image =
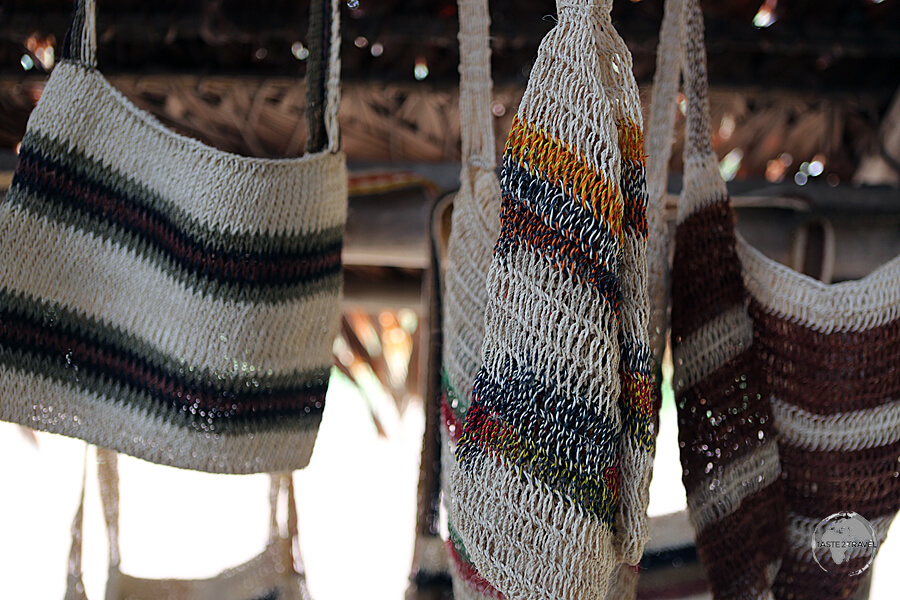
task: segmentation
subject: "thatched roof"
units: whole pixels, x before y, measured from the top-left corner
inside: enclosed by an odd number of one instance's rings
[[[900,5],[893,0],[707,0],[702,3],[707,16],[712,84],[780,86],[811,91],[893,88],[900,77]],[[156,0],[119,0],[99,3],[100,61],[105,71],[134,74],[162,71],[229,75],[294,76],[304,67],[291,51],[293,43],[305,40],[307,2],[282,0]],[[416,59],[427,61],[430,81],[453,84],[457,81],[456,4],[454,0],[352,0],[342,2],[344,72],[347,80],[415,81],[413,71]],[[498,83],[523,83],[539,41],[552,25],[555,3],[551,0],[493,0],[494,72]],[[8,0],[0,13],[0,73],[16,72],[24,41],[33,33],[52,34],[61,41],[69,20],[72,0]],[[664,0],[621,0],[614,3],[614,22],[634,53],[638,80],[649,82]],[[771,17],[754,25],[754,16],[774,5]]]
[[[843,181],[853,175],[864,153],[874,148],[878,129],[900,77],[900,2],[887,0],[708,0],[702,2],[706,14],[714,120],[719,125],[718,148],[722,157],[736,148],[742,157],[737,177],[764,177],[772,161],[791,157],[784,171],[790,177],[802,163],[823,157],[828,172]],[[227,150],[252,155],[286,156],[300,153],[305,139],[302,78],[305,62],[294,55],[305,38],[307,2],[280,0],[162,0],[150,3],[139,0],[100,1],[99,6],[100,67],[127,96],[174,128]],[[342,4],[344,99],[341,114],[344,146],[351,160],[456,161],[459,152],[457,98],[458,58],[456,1],[452,0],[344,0]],[[27,116],[42,88],[42,64],[34,54],[35,44],[60,43],[69,20],[71,0],[11,0],[4,3],[0,21],[0,147],[12,148],[21,137]],[[501,148],[539,42],[553,24],[553,0],[491,0],[497,110],[496,132]],[[636,76],[643,87],[651,83],[663,0],[617,0],[614,4],[614,21],[634,54]],[[428,77],[417,82],[413,70],[417,63],[428,67]],[[20,61],[27,54],[34,66],[25,72]],[[758,15],[774,7],[765,20]]]

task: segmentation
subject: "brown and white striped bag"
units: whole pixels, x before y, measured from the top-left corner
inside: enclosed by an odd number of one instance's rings
[[[711,143],[702,14],[697,0],[668,0],[666,18],[674,21],[683,58],[687,104],[684,189],[679,200],[672,281],[672,333],[682,461],[690,515],[696,531],[698,549],[716,599],[775,599],[850,598],[865,579],[854,574],[870,563],[900,505],[900,479],[897,460],[900,448],[900,257],[860,280],[829,285],[780,265],[750,246],[734,229],[734,216]],[[842,563],[821,568],[813,554],[813,532],[820,522],[838,512],[856,512],[873,524],[877,546],[852,548]],[[655,90],[655,101],[674,109],[674,89]],[[815,556],[825,566],[827,548],[818,548]]]

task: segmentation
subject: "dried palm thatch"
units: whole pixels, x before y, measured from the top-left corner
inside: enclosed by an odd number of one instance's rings
[[[881,99],[848,95],[840,97],[819,97],[812,95],[783,94],[766,92],[712,90],[710,96],[714,149],[721,160],[730,155],[734,161],[732,177],[738,179],[765,178],[774,183],[791,178],[804,162],[821,161],[823,166],[822,176],[834,184],[851,179],[862,157],[875,138],[878,127]],[[677,134],[671,168],[672,172],[682,172],[681,147],[683,143],[684,116],[679,114],[676,123]]]
[[[713,124],[717,127],[715,145],[720,158],[734,152],[740,157],[736,178],[765,177],[774,182],[794,175],[802,163],[820,160],[824,165],[823,177],[833,174],[842,182],[852,178],[861,160],[879,136],[878,129],[890,98],[884,94],[837,94],[823,95],[718,89],[711,94]],[[139,106],[156,115],[169,127],[228,151],[254,156],[294,156],[302,153],[307,133],[304,115],[305,94],[303,83],[291,78],[266,79],[242,77],[158,76],[112,76],[112,83]],[[452,162],[459,160],[458,89],[439,89],[424,85],[359,83],[344,85],[340,117],[343,145],[350,161]],[[0,80],[0,106],[8,116],[0,122],[0,144],[14,145],[22,136],[27,115],[40,93],[42,83],[38,79],[22,81]],[[497,148],[502,148],[523,90],[519,87],[497,87],[493,107]],[[673,151],[673,171],[681,171],[679,149]]]

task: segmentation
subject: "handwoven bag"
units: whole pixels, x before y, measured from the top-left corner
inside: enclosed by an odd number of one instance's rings
[[[484,317],[488,299],[487,277],[491,262],[491,253],[500,231],[500,184],[495,169],[496,157],[492,112],[491,52],[489,39],[490,19],[488,0],[459,0],[460,84],[460,126],[462,146],[460,188],[454,199],[450,233],[441,266],[442,278],[443,391],[441,407],[441,487],[446,500],[452,504],[451,479],[457,476],[459,467],[455,457],[456,447],[471,400],[472,387],[481,364],[481,351],[484,335]],[[498,593],[477,571],[456,531],[454,520],[451,515],[448,524],[450,539],[447,544],[448,560],[455,598],[459,600],[480,600],[497,597]]]
[[[119,498],[119,483],[116,453],[97,448],[98,476],[109,547],[109,575],[106,592],[106,600],[311,600],[299,551],[298,523],[292,476],[288,473],[271,474],[269,540],[263,552],[241,565],[229,569],[212,578],[191,580],[162,579],[158,580],[134,577],[123,573],[120,568],[120,554],[118,538]],[[84,488],[72,527],[72,542],[65,600],[87,600],[82,579],[82,555]],[[279,520],[286,526],[286,535],[282,535]]]
[[[339,41],[337,0],[312,2],[308,88],[309,148],[305,157],[277,160],[236,156],[174,133],[120,95],[96,68],[95,1],[79,0],[62,56],[29,120],[13,182],[0,208],[0,419],[78,438],[156,463],[211,472],[238,473],[290,470],[305,466],[312,452],[327,390],[341,294],[341,245],[347,195],[345,157],[338,151]]]
[[[769,589],[783,549],[783,495],[774,426],[762,374],[758,370],[753,347],[753,325],[747,308],[748,298],[735,248],[734,219],[725,185],[718,172],[718,160],[711,147],[703,25],[699,7],[693,0],[668,0],[665,19],[674,21],[677,37],[662,40],[676,45],[675,51],[660,47],[660,57],[672,53],[682,58],[687,101],[684,167],[684,188],[679,199],[672,276],[672,333],[675,393],[684,482],[699,555],[704,564],[714,597],[718,600],[772,598]],[[675,109],[674,89],[667,89],[667,98],[655,97],[663,108]]]
[[[611,25],[611,0],[558,0],[558,23],[543,41],[506,146],[501,181],[501,229],[490,267],[482,360],[456,452],[458,469],[450,478],[450,520],[476,570],[508,599],[605,597],[613,572],[622,561],[637,565],[647,538],[646,505],[654,437],[645,252],[647,230],[641,111],[629,51]]]
[[[702,17],[697,0],[687,0],[683,15],[687,108],[685,187],[680,202],[672,280],[673,330],[683,460],[689,507],[698,533],[698,546],[716,598],[775,598],[784,600],[852,597],[866,578],[853,574],[870,563],[900,505],[897,457],[900,453],[900,370],[900,258],[894,259],[860,280],[828,285],[779,264],[750,246],[733,228],[733,213],[711,149]],[[827,572],[817,564],[813,552],[824,565],[828,549],[813,549],[815,527],[837,512],[857,512],[873,525],[877,547],[855,547]]]

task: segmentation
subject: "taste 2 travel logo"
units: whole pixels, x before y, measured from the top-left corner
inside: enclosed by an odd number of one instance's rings
[[[824,519],[816,526],[811,540],[814,560],[823,570],[830,573],[839,572],[848,575],[859,575],[870,567],[876,554],[877,540],[874,529],[867,519],[854,512],[839,512]],[[846,568],[853,568],[849,573]]]

